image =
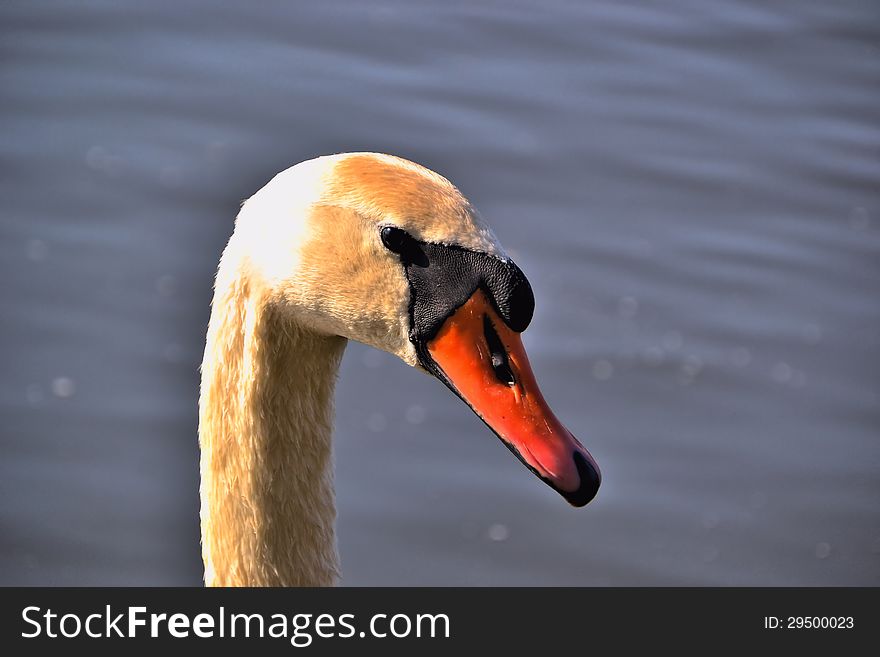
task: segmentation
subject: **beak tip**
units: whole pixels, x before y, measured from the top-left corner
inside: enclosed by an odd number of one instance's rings
[[[580,451],[575,451],[573,456],[580,480],[580,485],[577,490],[570,492],[561,492],[566,500],[573,506],[578,508],[586,505],[595,498],[601,484],[601,474],[598,468],[592,461],[587,459]]]

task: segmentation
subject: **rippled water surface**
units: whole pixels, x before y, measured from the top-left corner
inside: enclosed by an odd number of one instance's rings
[[[524,340],[547,398],[603,466],[604,485],[594,505],[575,511],[523,469],[473,415],[438,383],[384,354],[350,344],[338,388],[336,444],[340,544],[346,584],[878,585],[880,578],[880,13],[874,2],[405,2],[241,3],[237,8],[190,2],[5,2],[0,5],[0,218],[0,345],[0,584],[199,584],[196,419],[197,383],[213,273],[240,203],[280,169],[318,154],[361,149],[398,153],[450,176],[481,210],[533,283],[539,307]]]

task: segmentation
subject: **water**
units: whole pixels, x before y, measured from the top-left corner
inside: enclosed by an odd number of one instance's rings
[[[880,22],[873,2],[614,2],[409,2],[217,7],[215,3],[5,2],[0,9],[0,38],[1,343],[0,584],[199,584],[196,422],[197,377],[214,271],[240,202],[289,164],[323,153],[369,149],[400,154],[446,174],[474,201],[531,279],[539,305],[525,341],[545,395],[603,467],[604,485],[593,505],[576,511],[522,468],[470,412],[439,384],[381,353],[351,344],[340,376],[336,441],[340,544],[346,584],[880,585],[880,302]]]

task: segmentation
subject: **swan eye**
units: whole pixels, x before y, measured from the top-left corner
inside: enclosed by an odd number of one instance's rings
[[[425,267],[429,265],[427,257],[418,242],[410,235],[405,231],[399,228],[391,226],[382,227],[380,234],[383,245],[389,250],[401,256],[401,260],[406,264],[415,264],[421,267]]]
[[[395,227],[387,226],[381,229],[381,239],[384,246],[388,249],[395,253],[401,254],[405,247],[406,243],[410,237],[404,230]]]

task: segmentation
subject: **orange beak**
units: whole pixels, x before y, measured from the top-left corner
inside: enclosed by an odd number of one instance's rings
[[[601,480],[599,468],[590,454],[557,419],[540,392],[519,335],[505,324],[483,291],[479,289],[444,322],[436,336],[427,345],[428,352],[445,377],[447,385],[465,401],[527,468],[566,498],[575,507],[585,506],[597,493]]]

